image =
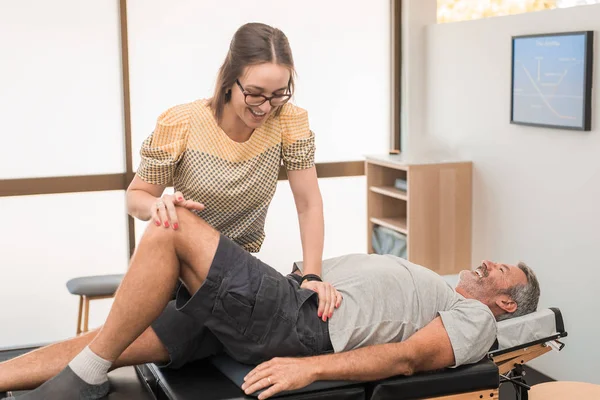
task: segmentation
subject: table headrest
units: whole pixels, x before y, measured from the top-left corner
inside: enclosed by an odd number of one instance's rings
[[[547,308],[523,316],[512,318],[498,322],[498,334],[497,338],[498,344],[498,350],[515,347],[549,337],[557,334],[561,334],[565,332],[561,311],[557,308]]]

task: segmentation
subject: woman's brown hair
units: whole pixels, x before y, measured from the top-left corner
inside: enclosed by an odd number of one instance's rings
[[[210,103],[217,121],[221,121],[225,104],[231,99],[231,88],[247,66],[270,62],[287,67],[290,71],[289,91],[293,94],[295,70],[291,49],[287,38],[281,30],[262,23],[247,23],[239,28],[235,33],[225,60],[219,70],[215,91]],[[279,114],[281,106],[274,113]]]

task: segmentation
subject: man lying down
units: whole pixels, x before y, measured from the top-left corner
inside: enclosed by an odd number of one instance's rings
[[[392,256],[353,254],[323,261],[323,280],[331,283],[343,296],[340,306],[326,323],[317,314],[318,300],[315,292],[300,288],[298,274],[282,275],[236,245],[189,211],[179,209],[180,230],[171,230],[149,225],[134,255],[104,325],[100,330],[40,349],[0,365],[0,391],[38,388],[19,398],[24,399],[100,399],[110,391],[106,372],[113,368],[152,362],[173,368],[224,351],[241,363],[259,364],[247,376],[243,388],[247,394],[266,388],[259,398],[266,398],[281,391],[301,388],[317,380],[348,380],[365,381],[476,362],[483,358],[495,340],[497,320],[536,311],[540,290],[535,274],[523,263],[516,266],[485,261],[474,271],[462,270],[457,288],[453,290],[440,276],[425,268]],[[179,278],[183,284],[174,301],[169,301]]]

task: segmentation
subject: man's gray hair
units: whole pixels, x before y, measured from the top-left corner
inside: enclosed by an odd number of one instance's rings
[[[507,290],[505,293],[511,297],[517,303],[517,310],[512,313],[506,313],[497,317],[498,321],[525,315],[536,311],[540,295],[540,288],[539,283],[535,274],[524,262],[519,262],[518,267],[525,273],[527,280],[527,285],[518,284]]]

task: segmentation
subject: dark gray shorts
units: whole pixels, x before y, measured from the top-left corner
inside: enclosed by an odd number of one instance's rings
[[[239,362],[251,364],[257,364],[275,357],[296,356],[307,356],[333,352],[328,330],[328,323],[321,320],[317,315],[318,299],[316,292],[299,287],[299,277],[292,274],[285,276],[264,263],[226,237],[221,235],[216,253],[206,280],[196,293],[191,296],[183,285],[178,291],[175,300],[171,301],[152,326],[158,337],[168,350],[171,360],[168,366],[176,369],[189,362],[216,354],[223,351]]]

